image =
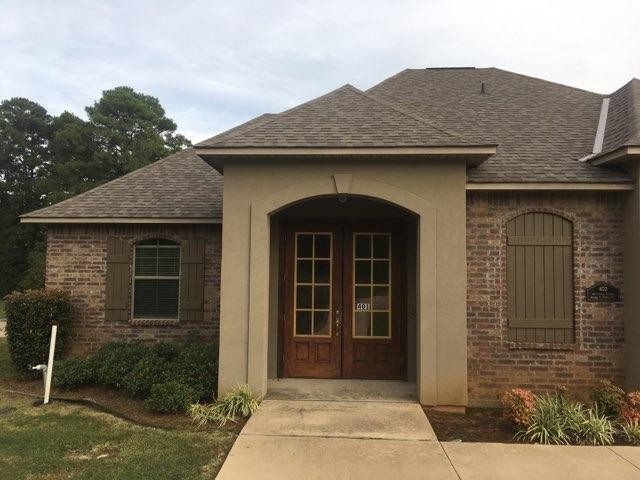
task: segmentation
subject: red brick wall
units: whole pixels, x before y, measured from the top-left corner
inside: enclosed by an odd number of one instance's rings
[[[47,238],[46,282],[48,288],[62,289],[70,292],[74,308],[73,319],[74,324],[70,355],[87,354],[109,340],[176,341],[195,339],[211,340],[218,337],[219,327],[220,260],[221,250],[221,226],[209,225],[139,225],[65,225],[49,227]],[[204,321],[190,323],[182,321],[176,326],[133,325],[127,321],[105,321],[106,240],[108,236],[117,236],[133,243],[146,238],[166,238],[179,242],[192,238],[205,238]]]
[[[582,396],[602,378],[622,383],[624,379],[623,349],[624,343],[623,303],[603,304],[585,302],[584,289],[597,281],[608,281],[623,290],[623,194],[601,193],[503,193],[469,192],[467,198],[467,245],[468,287],[467,300],[468,322],[468,391],[471,406],[494,404],[500,391],[518,386],[546,392],[562,385]],[[556,213],[572,221],[574,226],[574,295],[575,343],[567,345],[539,344],[520,345],[509,342],[507,334],[506,259],[506,222],[518,214],[532,211]]]

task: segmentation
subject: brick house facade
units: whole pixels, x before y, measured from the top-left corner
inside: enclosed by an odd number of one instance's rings
[[[585,300],[585,288],[603,279],[620,287],[623,296],[623,222],[624,194],[617,193],[490,193],[470,192],[467,196],[467,263],[468,383],[470,403],[478,405],[494,404],[500,391],[518,386],[538,391],[549,391],[564,386],[577,393],[589,391],[601,378],[624,384],[624,332],[623,303],[590,303]],[[507,336],[506,291],[506,221],[525,212],[551,212],[571,220],[574,225],[574,316],[575,342],[567,344],[510,342]]]
[[[70,291],[74,308],[72,317],[73,325],[70,355],[83,355],[91,352],[104,343],[114,340],[153,342],[160,341],[185,341],[191,339],[211,340],[218,338],[219,327],[220,273],[221,249],[221,230],[219,226],[203,225],[132,225],[86,225],[56,226],[47,228],[46,288]],[[151,323],[137,323],[130,321],[105,321],[105,302],[107,237],[115,237],[128,241],[133,248],[134,243],[151,238],[161,238],[181,242],[195,238],[205,238],[204,309],[203,321],[192,322],[180,321],[175,325],[155,325]]]

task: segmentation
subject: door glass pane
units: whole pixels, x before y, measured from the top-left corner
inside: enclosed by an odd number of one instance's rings
[[[298,258],[311,258],[313,255],[313,234],[297,234],[297,252],[296,254]]]
[[[312,311],[296,311],[295,334],[300,335],[311,335],[311,326],[312,322],[311,319]]]
[[[315,260],[315,283],[330,284],[330,260]]]
[[[331,320],[332,300],[331,295],[332,269],[332,233],[321,232],[317,233],[304,232],[296,234],[296,269],[294,290],[295,294],[295,308],[294,335],[308,335],[331,336]]]
[[[389,287],[385,286],[373,286],[372,305],[373,310],[389,310]]]
[[[354,316],[354,328],[355,336],[362,337],[366,336],[370,336],[371,312],[356,312]]]
[[[331,258],[330,247],[330,240],[331,238],[330,234],[315,234],[315,249],[314,258]]]
[[[358,284],[371,284],[371,262],[368,260],[356,260],[355,263],[355,282]]]
[[[313,320],[314,330],[314,335],[329,335],[329,311],[314,311],[313,315],[314,321]]]
[[[373,258],[383,259],[389,258],[389,235],[373,235]]]
[[[389,312],[374,312],[372,320],[372,336],[376,336],[385,337],[389,336]]]
[[[371,235],[365,234],[355,234],[355,258],[371,258]]]
[[[389,284],[389,260],[374,260],[373,263],[373,284]]]
[[[330,299],[330,286],[315,286],[314,291],[314,302],[313,309],[330,309],[329,303]]]
[[[297,286],[296,307],[299,308],[308,309],[312,308],[312,286],[299,285]]]
[[[386,233],[354,234],[353,247],[353,299],[353,336],[370,338],[375,337],[390,338],[391,332],[391,261],[391,235]],[[365,255],[372,259],[364,259]]]
[[[297,260],[297,283],[312,283],[312,270],[313,260]]]

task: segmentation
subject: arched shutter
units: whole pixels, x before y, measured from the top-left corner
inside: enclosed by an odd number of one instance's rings
[[[193,239],[181,243],[181,276],[180,280],[181,288],[180,304],[181,314],[181,321],[199,321],[203,320],[204,275],[204,261],[205,243],[204,239]]]
[[[116,237],[107,237],[107,257],[106,261],[107,265],[105,305],[105,319],[109,321],[122,321],[127,320],[129,315],[128,308],[129,304],[131,251],[131,247],[128,242]]]
[[[509,340],[518,342],[555,343],[573,342],[574,336],[572,241],[572,225],[570,221],[557,215],[546,213],[526,213],[507,222],[507,281]]]

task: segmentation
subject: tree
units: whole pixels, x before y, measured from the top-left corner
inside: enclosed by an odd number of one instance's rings
[[[177,127],[174,121],[165,116],[165,112],[157,98],[136,92],[132,88],[123,86],[104,91],[101,99],[92,106],[86,108],[90,123],[93,125],[98,147],[96,157],[101,164],[110,166],[108,175],[110,180],[189,146],[190,142],[183,136],[175,133]]]
[[[43,107],[25,98],[14,98],[0,102],[0,273],[0,293],[5,293],[15,286],[27,264],[27,252],[31,251],[41,237],[40,228],[20,225],[18,216],[23,213],[41,207],[43,203],[42,178],[46,175],[51,159],[49,148],[49,142],[51,134],[51,118]]]

